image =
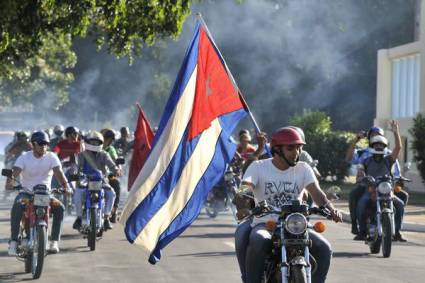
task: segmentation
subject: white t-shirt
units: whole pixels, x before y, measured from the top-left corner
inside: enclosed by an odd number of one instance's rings
[[[33,151],[29,151],[22,154],[15,162],[14,166],[18,167],[22,169],[22,175],[21,182],[22,186],[28,189],[28,190],[32,190],[34,186],[39,184],[43,184],[50,188],[53,173],[52,169],[61,165],[60,161],[57,155],[51,152],[47,152],[45,155],[40,158],[36,158],[33,153]]]
[[[247,169],[243,177],[243,181],[250,183],[254,185],[253,191],[256,202],[260,202],[266,200],[269,205],[278,206],[278,199],[284,202],[287,201],[297,199],[301,199],[303,189],[309,185],[318,182],[311,167],[306,163],[301,161],[297,162],[296,166],[288,168],[287,170],[281,170],[274,166],[272,162],[272,158],[269,159],[254,161]],[[262,223],[271,218],[277,218],[270,215],[262,218],[254,218],[254,224]]]

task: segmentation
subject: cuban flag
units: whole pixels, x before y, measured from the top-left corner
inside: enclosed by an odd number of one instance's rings
[[[236,145],[229,139],[238,122],[247,114],[247,108],[234,85],[219,53],[203,25],[198,20],[193,38],[188,48],[182,65],[165,109],[150,153],[132,188],[119,222],[125,226],[125,233],[129,242],[144,248],[150,255],[149,263],[154,263],[160,259],[160,250],[185,230],[199,215],[209,191],[223,176],[226,166],[235,155]]]

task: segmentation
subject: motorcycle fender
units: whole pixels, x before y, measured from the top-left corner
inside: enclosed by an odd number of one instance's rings
[[[41,220],[37,222],[37,226],[42,226],[47,227],[47,224],[45,220]]]
[[[384,213],[390,213],[388,214],[393,213],[391,209],[389,208],[384,208],[381,213],[383,214]]]
[[[294,258],[290,261],[290,265],[292,265],[290,266],[297,265],[307,266],[307,264],[304,258],[305,257],[299,256],[298,256]]]

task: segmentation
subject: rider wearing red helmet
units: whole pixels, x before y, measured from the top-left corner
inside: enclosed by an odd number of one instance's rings
[[[256,203],[264,201],[273,206],[278,206],[277,200],[282,201],[297,199],[301,199],[304,188],[311,194],[317,205],[327,207],[331,212],[333,219],[337,222],[341,221],[341,214],[335,210],[320,187],[312,169],[306,162],[298,161],[303,146],[305,142],[297,131],[289,126],[277,130],[273,133],[271,143],[272,158],[255,161],[249,166],[244,175],[241,188],[253,192]],[[275,218],[274,214],[261,217],[254,217],[251,225],[247,225],[248,221],[240,224],[235,234],[235,245],[243,282],[261,282],[266,256],[272,251],[268,249],[272,247],[270,232],[266,230],[265,225],[266,221]],[[312,282],[325,282],[331,259],[332,250],[329,243],[318,233],[310,230],[309,234],[312,241],[311,253],[319,260],[317,270],[313,275]]]

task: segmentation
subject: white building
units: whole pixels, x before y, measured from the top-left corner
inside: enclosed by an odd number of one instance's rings
[[[400,124],[403,146],[399,161],[403,170],[404,166],[407,162],[411,162],[412,166],[404,175],[414,181],[408,186],[412,190],[425,192],[425,187],[415,164],[413,161],[413,153],[411,149],[411,144],[412,138],[409,133],[409,129],[413,127],[413,118],[419,113],[425,113],[425,20],[419,21],[418,36],[420,40],[404,45],[378,51],[377,97],[376,106],[376,116],[374,124],[387,130],[390,119],[396,119]],[[425,1],[418,1],[418,11],[419,19],[425,19]],[[392,144],[394,144],[392,132],[386,130],[386,136]]]

